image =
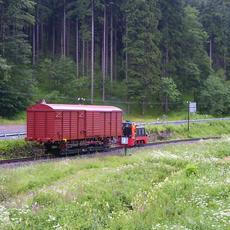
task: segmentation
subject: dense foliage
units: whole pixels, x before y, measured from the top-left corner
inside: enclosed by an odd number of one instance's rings
[[[208,80],[220,70],[223,74],[223,84],[230,79],[230,3],[225,0],[161,0],[126,0],[122,1],[106,0],[51,0],[0,0],[0,116],[10,116],[24,109],[30,102],[45,97],[48,101],[59,102],[76,102],[77,97],[84,97],[92,102],[102,103],[106,100],[125,101],[124,105],[128,100],[130,105],[137,103],[143,114],[147,108],[156,107],[161,108],[166,112],[176,104],[180,104],[185,96],[193,100],[194,94],[198,100],[201,109],[205,112],[218,113],[229,113],[229,105],[224,109],[210,109],[206,104],[206,93],[209,89]],[[210,94],[209,100],[215,100],[216,95]]]
[[[200,94],[200,102],[201,104],[200,109],[204,111],[206,111],[212,114],[228,114],[230,107],[230,83],[225,81],[224,79],[224,75],[222,72],[218,72],[218,73],[211,75],[205,82]]]

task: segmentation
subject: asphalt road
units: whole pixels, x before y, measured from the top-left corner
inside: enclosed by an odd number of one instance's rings
[[[25,136],[26,132],[26,125],[0,125],[0,139],[10,139],[21,138]],[[163,121],[145,122],[136,122],[137,124],[144,125],[179,125],[186,124],[187,122],[187,120],[180,120],[176,121]],[[190,123],[204,123],[212,121],[230,121],[230,118],[209,118],[211,119],[206,119],[190,120]]]
[[[0,125],[0,139],[12,139],[24,137],[26,132],[26,125]]]
[[[160,121],[154,122],[156,121],[152,122],[135,122],[142,125],[168,125],[166,124],[171,125],[178,125],[187,124],[188,122],[188,120],[179,120],[177,121]],[[211,118],[207,119],[202,119],[190,120],[190,123],[206,123],[212,121],[230,121],[230,118]]]

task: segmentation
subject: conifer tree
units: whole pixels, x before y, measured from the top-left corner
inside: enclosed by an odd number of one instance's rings
[[[0,44],[0,57],[4,60],[5,66],[10,66],[10,70],[8,71],[7,75],[0,70],[0,108],[0,115],[6,115],[10,116],[21,110],[25,109],[31,97],[30,96],[32,88],[32,74],[30,66],[31,60],[31,45],[29,41],[27,32],[33,26],[34,22],[34,2],[30,0],[14,0],[1,2],[0,3],[1,14],[0,19],[1,31],[0,37],[2,38]]]
[[[158,47],[159,43],[159,32],[157,29],[159,16],[159,12],[155,7],[157,1],[127,1],[125,7],[126,11],[127,29],[127,33],[124,39],[127,43],[126,51],[128,54],[128,97],[133,100],[136,100],[140,102],[142,106],[142,113],[144,114],[145,107],[145,103],[152,100],[156,91],[159,82],[160,66],[159,59],[160,61],[160,52]]]

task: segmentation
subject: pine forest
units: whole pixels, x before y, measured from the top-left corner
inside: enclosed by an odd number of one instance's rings
[[[180,109],[189,100],[198,102],[199,111],[212,114],[226,114],[230,112],[230,0],[224,0],[0,0],[0,116],[7,117],[13,116],[19,112],[24,111],[27,106],[43,98],[50,102],[63,103],[81,103],[94,104],[115,104],[128,111],[136,111],[143,114],[153,110],[160,110],[166,113],[172,110]]]

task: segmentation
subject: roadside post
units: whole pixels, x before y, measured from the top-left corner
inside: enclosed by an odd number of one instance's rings
[[[128,141],[128,137],[122,137],[121,142],[122,145],[124,145],[124,151],[126,157],[127,155],[127,151]]]
[[[190,113],[196,113],[197,111],[197,103],[195,102],[191,102],[189,101],[187,102],[188,106],[188,131],[190,131]]]

